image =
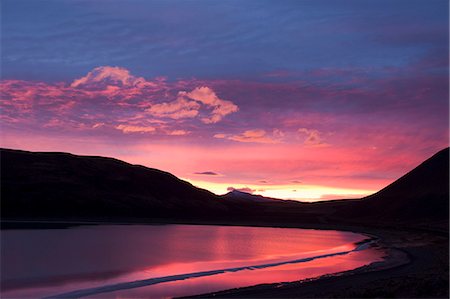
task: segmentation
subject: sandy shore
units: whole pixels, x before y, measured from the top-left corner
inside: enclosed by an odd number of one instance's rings
[[[189,298],[325,298],[449,298],[449,253],[448,234],[444,232],[419,232],[411,230],[401,230],[369,228],[350,229],[358,233],[364,233],[378,236],[378,246],[387,253],[386,258],[381,262],[376,262],[366,266],[349,271],[339,273],[301,281],[260,285],[217,292],[213,293],[194,296]]]

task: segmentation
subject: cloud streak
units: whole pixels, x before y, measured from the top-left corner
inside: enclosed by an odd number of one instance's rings
[[[226,139],[238,142],[249,143],[277,143],[281,142],[276,134],[270,135],[264,130],[260,129],[256,129],[252,130],[247,130],[242,133],[238,134],[226,134],[220,133],[214,135],[214,138],[222,139]]]
[[[117,128],[116,129],[120,130],[124,133],[145,133],[154,132],[156,129],[153,127],[134,126],[128,125],[119,125],[115,127]],[[95,128],[95,125],[94,126]]]
[[[206,171],[202,172],[196,172],[193,174],[199,175],[203,175],[214,176],[218,176],[219,174],[215,172],[211,171]]]

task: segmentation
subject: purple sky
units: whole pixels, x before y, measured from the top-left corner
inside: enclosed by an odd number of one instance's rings
[[[109,156],[169,171],[200,186],[219,193],[235,188],[275,197],[311,200],[360,196],[378,190],[448,144],[449,132],[448,1],[249,1],[47,1],[3,0],[2,4],[1,51],[1,146],[29,150],[61,151]]]

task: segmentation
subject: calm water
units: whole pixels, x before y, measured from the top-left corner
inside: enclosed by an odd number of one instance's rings
[[[1,232],[1,276],[2,298],[71,297],[110,298],[134,298],[138,297],[155,298],[190,295],[264,283],[293,281],[356,268],[381,259],[383,253],[372,249],[362,249],[354,244],[368,238],[362,235],[346,232],[298,229],[178,225],[146,226],[142,225],[124,226],[88,226],[66,229],[44,230],[7,230]]]

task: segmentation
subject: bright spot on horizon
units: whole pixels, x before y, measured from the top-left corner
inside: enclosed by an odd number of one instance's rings
[[[197,187],[208,190],[218,195],[222,195],[231,191],[230,189],[231,185],[235,190],[242,190],[250,194],[279,199],[300,201],[307,202],[313,202],[318,201],[360,198],[374,193],[378,190],[368,190],[354,189],[336,188],[324,186],[310,185],[266,185],[268,184],[260,185],[234,184],[209,182],[205,181],[194,180],[182,178]]]

